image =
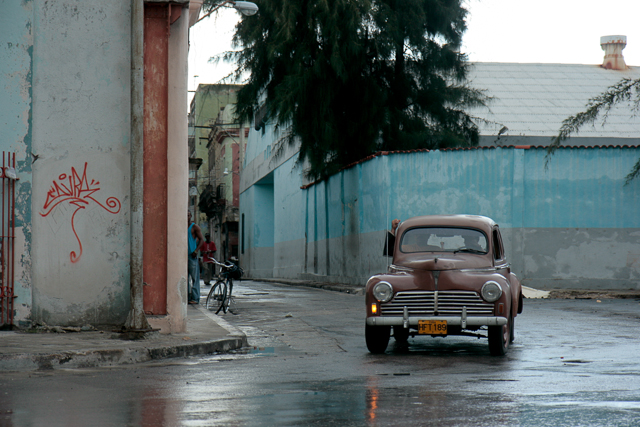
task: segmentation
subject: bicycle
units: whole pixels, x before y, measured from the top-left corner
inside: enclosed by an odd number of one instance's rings
[[[220,273],[219,273],[215,283],[211,288],[208,294],[205,307],[209,310],[217,309],[214,311],[217,315],[221,310],[224,314],[228,311],[234,312],[233,308],[230,311],[230,306],[235,304],[235,300],[232,294],[234,277],[239,279],[242,275],[242,269],[232,262],[221,263],[214,259],[212,262],[220,267]]]

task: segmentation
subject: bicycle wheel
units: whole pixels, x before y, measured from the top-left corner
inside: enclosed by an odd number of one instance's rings
[[[215,313],[218,314],[222,309],[224,313],[225,312],[226,312],[225,304],[228,297],[227,294],[227,290],[226,283],[221,280],[217,282],[220,285],[218,286],[220,290],[217,292],[216,307],[217,307]]]
[[[212,310],[217,307],[217,300],[218,300],[221,289],[218,283],[216,282],[210,289],[207,296],[205,305],[206,309],[211,310]]]
[[[219,312],[225,299],[226,295],[226,284],[222,281],[217,281],[211,288],[207,297],[206,304],[206,308],[210,310],[216,309],[216,313]]]

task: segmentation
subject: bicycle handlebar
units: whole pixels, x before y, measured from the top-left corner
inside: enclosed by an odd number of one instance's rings
[[[230,263],[228,264],[222,263],[218,261],[214,258],[212,257],[211,259],[215,264],[228,269],[232,268],[236,265]]]

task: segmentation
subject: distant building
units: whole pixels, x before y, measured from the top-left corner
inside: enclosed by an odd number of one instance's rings
[[[209,151],[209,176],[213,178],[213,185],[209,186],[201,195],[200,210],[208,216],[212,239],[217,243],[219,260],[225,260],[233,257],[238,258],[239,193],[240,177],[247,137],[249,132],[248,124],[241,125],[235,113],[235,104],[230,104],[221,109],[214,126],[211,130],[207,147]]]
[[[211,173],[210,157],[208,145],[210,133],[215,126],[219,116],[226,106],[236,102],[236,93],[242,85],[226,84],[199,84],[191,103],[189,115],[190,130],[189,139],[189,154],[190,164],[195,166],[191,168],[190,181],[190,208],[194,216],[194,220],[201,227],[203,234],[211,231],[207,217],[198,207],[202,193],[210,186],[216,186],[215,177]],[[194,186],[196,190],[191,190]]]
[[[564,64],[473,63],[469,77],[472,87],[486,90],[486,94],[493,98],[488,109],[473,109],[471,114],[487,122],[477,121],[481,130],[480,146],[522,145],[547,146],[558,133],[564,119],[584,110],[587,102],[624,78],[640,79],[640,67],[627,67],[622,56],[622,50],[626,44],[626,36],[609,36],[601,38],[601,45],[606,54],[602,65]],[[624,103],[610,110],[604,126],[598,120],[594,126],[588,125],[583,127],[580,132],[564,142],[564,146],[631,145],[640,145],[640,120]]]
[[[249,277],[269,277],[364,284],[371,274],[386,270],[389,260],[381,255],[384,233],[392,219],[429,214],[476,214],[490,216],[500,224],[512,269],[527,285],[543,288],[640,288],[640,251],[636,240],[640,230],[640,181],[624,186],[625,177],[640,156],[640,119],[625,105],[611,110],[606,126],[586,127],[565,145],[547,163],[545,149],[565,118],[583,110],[588,99],[598,95],[624,77],[640,78],[640,71],[633,67],[616,70],[607,57],[604,65],[474,63],[470,75],[472,86],[494,98],[487,110],[471,110],[481,129],[480,148],[379,153],[349,167],[326,180],[311,184],[303,178],[304,167],[295,147],[279,145],[280,137],[272,124],[256,118],[257,128],[249,133],[240,188],[240,263]],[[606,38],[602,47],[610,51]]]

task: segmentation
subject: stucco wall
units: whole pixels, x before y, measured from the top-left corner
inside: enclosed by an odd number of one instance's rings
[[[18,2],[3,0],[1,4],[0,36],[3,61],[0,61],[0,84],[11,99],[4,98],[0,104],[2,150],[16,152],[19,178],[16,205],[16,324],[22,324],[31,320],[51,324],[115,324],[124,322],[129,306],[129,208],[128,203],[129,181],[130,2],[126,0],[104,2],[95,0],[27,1]]]
[[[502,228],[509,257],[514,271],[525,283],[540,288],[640,288],[640,266],[637,239],[640,226],[640,181],[624,186],[624,178],[640,155],[639,148],[568,148],[559,150],[545,168],[545,150],[507,148],[418,152],[380,156],[355,166],[303,190],[299,188],[301,180],[293,171],[289,161],[274,170],[274,275],[278,277],[301,278],[364,284],[369,275],[385,270],[389,260],[381,255],[384,232],[393,218],[405,219],[417,215],[460,213],[486,215],[497,221]],[[241,212],[253,208],[241,203]]]
[[[31,189],[32,185],[31,166],[32,129],[31,118],[32,88],[31,84],[32,74],[33,34],[32,30],[33,2],[29,0],[18,2],[11,0],[0,0],[0,59],[0,85],[2,96],[0,104],[0,150],[15,153],[19,180],[16,184],[15,241],[16,262],[14,266],[15,279],[14,288],[15,299],[14,304],[15,314],[14,318],[16,323],[24,322],[30,315],[31,301],[31,270],[32,260],[30,252],[32,231],[31,226]]]
[[[130,1],[76,1],[50,2],[36,0],[34,17],[33,112],[33,153],[39,156],[33,165],[33,260],[33,319],[51,324],[115,324],[124,322],[129,306],[129,261],[128,200],[130,167],[129,156],[130,55]]]

